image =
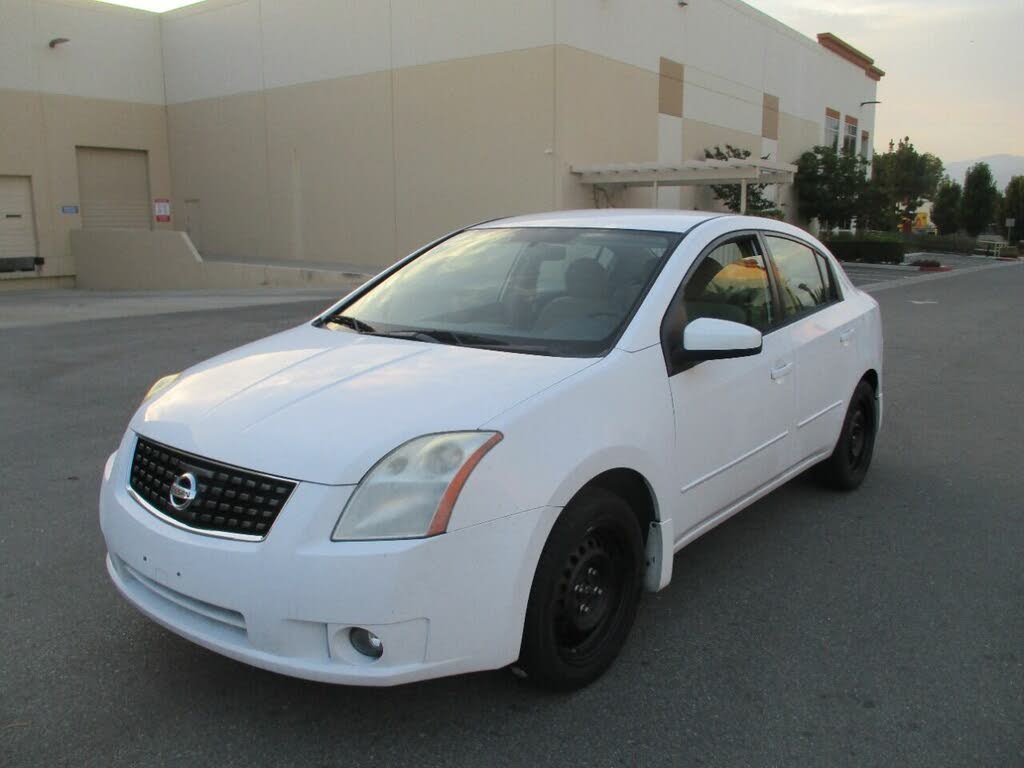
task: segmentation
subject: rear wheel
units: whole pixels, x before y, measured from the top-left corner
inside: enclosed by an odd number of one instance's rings
[[[877,414],[874,390],[868,382],[862,380],[858,385],[851,400],[838,441],[831,456],[820,465],[820,475],[827,484],[839,490],[853,490],[863,482],[871,462],[877,428]]]
[[[519,666],[533,682],[548,688],[567,691],[585,686],[601,675],[613,662],[625,640],[634,621],[642,587],[643,543],[639,524],[629,505],[615,494],[597,488],[583,490],[564,511],[555,524],[542,553],[535,575],[528,604]]]

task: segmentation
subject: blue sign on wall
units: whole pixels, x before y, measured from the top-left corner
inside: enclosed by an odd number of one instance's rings
[[[62,205],[61,208],[61,214],[70,214],[74,215],[79,213],[79,205]]]

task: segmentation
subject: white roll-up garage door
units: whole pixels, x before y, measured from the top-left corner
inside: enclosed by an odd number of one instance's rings
[[[28,176],[0,176],[0,259],[15,259],[30,264],[32,259],[37,255],[31,181]]]
[[[150,229],[152,220],[148,173],[148,160],[146,151],[99,148],[77,147],[77,155],[82,226],[87,229],[98,228],[129,228]]]

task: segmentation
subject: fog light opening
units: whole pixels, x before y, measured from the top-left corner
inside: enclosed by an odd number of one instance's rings
[[[349,632],[349,639],[351,644],[356,651],[364,656],[375,660],[380,658],[383,654],[383,646],[382,642],[378,636],[366,629],[362,628],[352,628]]]

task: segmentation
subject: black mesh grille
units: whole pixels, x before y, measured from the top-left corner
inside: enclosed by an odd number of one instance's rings
[[[262,475],[188,454],[140,437],[134,454],[129,485],[144,501],[165,515],[190,527],[213,532],[265,536],[294,488],[296,483]],[[171,486],[177,478],[190,471],[197,479],[195,499],[184,509],[179,511],[170,503]]]

